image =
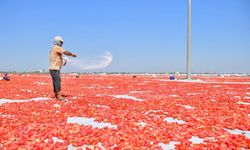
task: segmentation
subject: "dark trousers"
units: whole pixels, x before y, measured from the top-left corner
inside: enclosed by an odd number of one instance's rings
[[[60,70],[50,70],[50,74],[52,78],[53,82],[54,93],[55,92],[60,92],[61,90],[61,81]]]

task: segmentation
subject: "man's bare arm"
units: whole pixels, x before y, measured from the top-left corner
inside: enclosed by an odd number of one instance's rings
[[[76,57],[77,55],[68,51],[64,51],[63,53],[68,56]]]

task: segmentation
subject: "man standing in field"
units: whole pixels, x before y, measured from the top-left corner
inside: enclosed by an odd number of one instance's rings
[[[53,86],[55,98],[59,100],[63,100],[64,98],[60,95],[61,87],[61,80],[60,71],[63,64],[63,54],[67,55],[68,56],[76,57],[76,54],[69,52],[63,49],[62,46],[64,41],[63,40],[60,36],[56,36],[54,39],[54,45],[50,51],[50,69],[49,67],[50,74],[52,78],[53,82]]]

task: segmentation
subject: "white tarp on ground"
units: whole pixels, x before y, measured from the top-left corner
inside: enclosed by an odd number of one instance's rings
[[[163,120],[169,122],[170,123],[174,123],[183,124],[187,123],[185,121],[177,119],[171,117],[167,117]]]
[[[248,138],[250,138],[250,131],[245,131],[237,129],[233,130],[227,129],[225,129],[226,131],[232,134],[240,134],[244,135]]]
[[[67,123],[76,123],[82,125],[90,125],[94,127],[92,128],[103,128],[107,127],[110,128],[117,129],[117,125],[113,125],[110,123],[99,122],[93,121],[96,119],[94,118],[78,117],[68,117],[67,119]]]
[[[200,138],[196,136],[191,136],[193,137],[188,140],[194,144],[199,144],[204,143],[204,139]]]
[[[158,146],[159,146],[164,150],[174,150],[175,149],[175,145],[178,144],[180,144],[180,142],[171,141],[171,142],[168,143],[170,144],[159,143]]]
[[[137,97],[126,95],[111,95],[112,97],[119,98],[128,99],[136,101],[144,101],[144,100],[136,98]]]
[[[172,141],[168,143],[169,144],[159,143],[158,146],[159,146],[164,150],[175,150],[175,146],[176,144],[180,144],[181,143],[176,141]],[[191,144],[200,144],[204,143],[204,139],[202,138],[200,138],[196,136],[191,136],[193,137],[188,140],[191,142],[193,143]],[[211,139],[213,138],[209,138],[207,139]]]
[[[38,97],[37,98],[33,98],[28,100],[19,100],[5,99],[0,99],[0,105],[7,103],[23,102],[38,101],[45,100],[49,100],[52,98]]]

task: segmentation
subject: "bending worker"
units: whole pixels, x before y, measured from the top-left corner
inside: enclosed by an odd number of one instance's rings
[[[60,71],[62,67],[63,63],[63,54],[67,55],[68,56],[76,57],[76,54],[69,52],[63,49],[62,46],[64,41],[63,40],[60,36],[56,36],[54,39],[54,45],[50,51],[50,69],[49,67],[50,74],[52,78],[53,82],[53,86],[55,98],[59,100],[63,100],[64,98],[60,95],[61,87],[61,80]]]

